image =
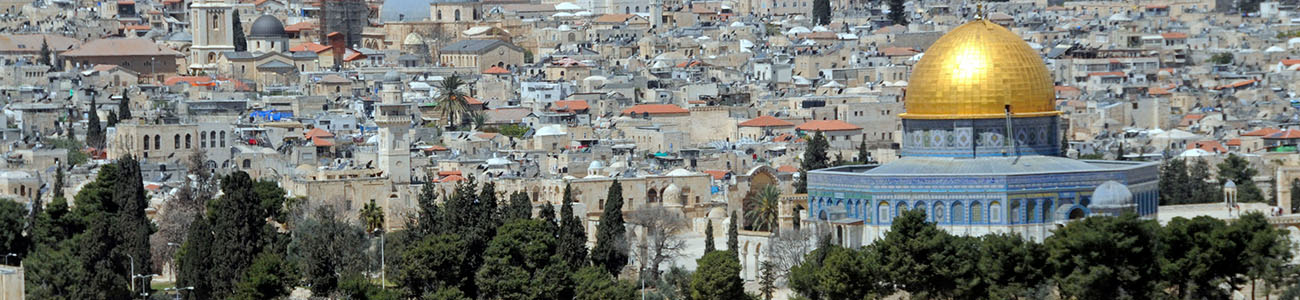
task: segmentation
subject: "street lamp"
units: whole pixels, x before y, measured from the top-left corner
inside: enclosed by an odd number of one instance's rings
[[[4,257],[4,263],[5,265],[9,265],[8,258],[11,257],[15,257],[19,255],[15,253],[7,253]]]
[[[133,279],[140,278],[145,278],[142,289],[140,295],[143,299],[147,299],[148,294],[149,290],[148,285],[149,287],[150,281],[148,278],[154,277],[159,275],[157,274],[136,274],[132,277]]]
[[[174,295],[174,299],[178,300],[182,298],[180,296],[180,291],[183,290],[189,290],[191,291],[195,288],[192,286],[188,286],[186,287],[173,287],[165,288],[164,291],[173,291],[175,296]]]

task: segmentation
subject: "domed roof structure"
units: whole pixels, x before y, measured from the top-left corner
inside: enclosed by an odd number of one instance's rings
[[[593,160],[589,165],[588,169],[589,171],[594,170],[599,170],[605,168],[604,164],[599,160]]]
[[[1088,208],[1095,214],[1118,216],[1126,212],[1136,212],[1136,206],[1132,192],[1124,185],[1115,181],[1106,181],[1097,187],[1094,191]]]
[[[283,23],[276,17],[269,15],[262,15],[255,20],[250,30],[249,38],[281,38],[287,36]]]
[[[988,119],[1005,117],[1005,107],[1009,105],[1014,117],[1050,116],[1060,114],[1054,107],[1054,84],[1050,73],[1040,56],[1019,36],[1001,26],[986,20],[975,20],[954,29],[940,38],[927,50],[914,69],[909,80],[910,84],[905,99],[905,113],[900,116],[905,119]]]
[[[707,213],[707,218],[712,219],[719,220],[727,218],[728,216],[725,208],[721,206],[715,206]]]
[[[383,81],[386,82],[401,82],[401,74],[394,70],[391,70],[384,74]]]

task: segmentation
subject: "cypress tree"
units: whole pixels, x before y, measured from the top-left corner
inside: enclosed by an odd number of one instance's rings
[[[857,154],[856,161],[860,164],[866,164],[871,162],[871,156],[865,140],[860,143],[857,149]]]
[[[131,108],[130,101],[130,97],[124,97],[121,103],[118,108],[119,120],[128,120],[133,118]]]
[[[888,15],[889,19],[896,25],[901,25],[905,26],[909,23],[906,15],[905,0],[889,0],[888,3],[890,11]]]
[[[104,149],[105,138],[103,130],[101,126],[97,111],[97,106],[95,97],[91,96],[88,123],[88,127],[86,135],[86,145],[99,149]],[[70,149],[68,150],[72,151],[74,150]]]
[[[65,174],[63,170],[63,166],[61,164],[56,166],[55,180],[53,188],[53,197],[58,198],[64,198],[64,191],[63,191],[65,183],[64,180]]]
[[[236,52],[242,52],[247,51],[247,40],[244,32],[242,26],[240,15],[238,10],[235,10],[233,14],[233,25],[234,43],[234,47]]]
[[[119,118],[116,112],[117,111],[109,111],[109,114],[107,118],[107,127],[115,127],[115,125],[119,122]]]
[[[796,193],[807,193],[807,171],[830,167],[828,163],[829,159],[827,152],[829,144],[824,135],[819,130],[808,143],[801,161],[800,177],[796,183]]]
[[[611,274],[617,276],[626,264],[628,259],[627,246],[622,208],[623,204],[621,183],[615,178],[609,189],[603,213],[599,224],[596,244],[591,254],[591,259],[594,265],[601,267]]]
[[[52,66],[51,61],[52,52],[49,46],[48,41],[43,39],[42,44],[40,51],[40,56],[37,60],[38,64],[43,65]]]
[[[586,243],[586,234],[581,221],[578,217],[573,214],[571,188],[569,184],[566,184],[563,196],[560,216],[560,232],[558,238],[559,253],[570,267],[576,268],[585,264],[587,252]]]
[[[830,4],[828,0],[814,0],[813,5],[813,16],[815,20],[817,25],[826,25],[830,24],[831,20]]]
[[[714,242],[712,219],[708,219],[706,224],[705,233],[705,254],[715,251],[716,249]]]
[[[739,220],[735,211],[732,211],[730,218],[731,218],[728,229],[728,240],[727,242],[728,250],[739,253],[738,226]]]

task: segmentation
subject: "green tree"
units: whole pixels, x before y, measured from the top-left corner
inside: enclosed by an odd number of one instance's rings
[[[425,238],[401,253],[403,263],[399,268],[395,281],[402,287],[405,297],[416,297],[428,294],[435,294],[444,289],[454,289],[458,291],[468,289],[475,271],[471,267],[470,253],[465,253],[466,242],[461,240],[459,236],[452,234],[443,234]]]
[[[12,253],[20,255],[26,255],[29,243],[27,237],[23,235],[26,224],[27,209],[21,204],[9,199],[0,199],[0,255]],[[18,265],[19,259],[8,258],[10,265]]]
[[[601,267],[611,274],[617,276],[626,264],[629,257],[628,252],[628,242],[626,238],[626,230],[622,210],[623,205],[622,186],[616,178],[609,189],[600,222],[597,228],[597,242],[590,255],[593,264]]]
[[[1159,186],[1161,205],[1182,204],[1186,201],[1192,199],[1190,189],[1193,184],[1190,180],[1188,173],[1186,161],[1182,159],[1168,159],[1161,164],[1160,169],[1160,177]]]
[[[413,239],[417,240],[434,235],[439,231],[438,224],[438,220],[445,218],[441,213],[437,201],[437,196],[433,188],[433,183],[425,183],[422,187],[421,191],[417,198],[418,211],[414,219],[415,224],[409,225],[408,227]]]
[[[473,300],[470,298],[465,296],[463,292],[459,289],[451,288],[444,288],[432,293],[427,293],[420,299],[429,300]]]
[[[213,231],[209,225],[206,217],[200,216],[194,220],[190,226],[186,239],[177,255],[178,273],[177,272],[178,285],[193,287],[194,289],[188,292],[188,296],[195,299],[212,299],[214,294],[213,281],[209,279],[214,266],[211,256],[213,244]]]
[[[40,55],[37,59],[37,63],[41,65],[49,66],[54,67],[51,60],[53,53],[50,48],[47,40],[43,39],[39,54]]]
[[[326,205],[316,209],[310,217],[298,221],[293,232],[294,238],[290,246],[290,251],[302,275],[314,294],[321,295],[328,295],[340,288],[340,275],[352,273],[361,267],[363,259],[362,254],[366,248],[364,228],[347,223],[340,215],[336,208]]]
[[[1230,180],[1234,182],[1238,188],[1238,202],[1265,202],[1265,197],[1260,189],[1255,184],[1252,178],[1258,174],[1258,171],[1250,167],[1250,163],[1244,158],[1231,153],[1229,157],[1217,165],[1220,182],[1226,182]]]
[[[1054,235],[1046,239],[1044,243],[1048,253],[1047,266],[1053,273],[1053,280],[1058,284],[1060,292],[1064,297],[1073,297],[1079,299],[1125,299],[1153,297],[1159,278],[1159,267],[1155,255],[1157,241],[1155,234],[1157,223],[1140,220],[1133,213],[1118,217],[1092,217],[1068,223],[1065,227],[1057,230]]]
[[[235,10],[232,16],[233,24],[232,31],[234,35],[233,39],[234,43],[234,51],[238,52],[242,52],[247,51],[247,40],[243,29],[241,20],[239,10]]]
[[[282,254],[266,251],[258,255],[236,286],[233,299],[275,299],[289,295],[289,288],[294,282],[293,274],[289,272],[290,269]]]
[[[66,175],[63,170],[64,168],[62,164],[58,164],[60,165],[56,165],[55,175],[53,189],[52,193],[52,197],[57,198],[64,198],[65,181]]]
[[[1045,283],[1046,278],[1042,267],[1046,262],[1046,252],[1042,244],[1025,240],[1018,235],[1008,234],[991,234],[980,237],[981,250],[977,268],[982,280],[981,285],[976,289],[985,289],[980,295],[989,299],[1034,298],[1032,294],[1036,289]]]
[[[829,148],[829,143],[819,130],[808,143],[801,159],[800,176],[796,182],[796,193],[807,193],[807,171],[829,167],[828,162],[830,161],[827,152]]]
[[[258,180],[253,183],[253,191],[259,205],[259,210],[258,215],[264,219],[269,217],[277,222],[284,223],[288,223],[288,212],[285,208],[286,196],[286,192],[275,180]],[[382,223],[382,216],[381,214],[379,222]],[[201,161],[207,159],[199,158]],[[197,162],[197,164],[202,164],[202,162]]]
[[[1242,275],[1249,279],[1253,290],[1255,290],[1257,280],[1265,284],[1265,291],[1272,287],[1269,282],[1281,282],[1281,269],[1291,260],[1290,243],[1285,230],[1274,228],[1268,222],[1267,218],[1260,212],[1245,213],[1228,227],[1230,239],[1239,247],[1237,252],[1228,253],[1239,253],[1239,265],[1242,269]]]
[[[831,23],[831,18],[830,5],[829,0],[814,0],[813,3],[813,12],[812,10],[813,17],[817,25],[827,25]]]
[[[219,184],[223,195],[209,203],[209,224],[212,228],[213,241],[211,251],[213,267],[210,276],[215,296],[222,297],[233,292],[235,284],[265,246],[266,239],[264,227],[269,226],[265,220],[268,216],[254,187],[254,181],[244,171],[238,171],[225,176]]]
[[[371,233],[376,233],[384,230],[384,211],[376,203],[375,199],[370,199],[370,201],[363,206],[359,213],[360,222],[365,225],[366,232]]]
[[[1191,186],[1187,189],[1191,190],[1190,199],[1192,199],[1191,203],[1213,203],[1223,201],[1221,186],[1210,183],[1211,175],[1211,166],[1205,159],[1198,159],[1189,165],[1189,175],[1186,180]]]
[[[79,224],[76,220],[69,215],[70,211],[65,198],[60,196],[54,198],[37,215],[32,228],[32,232],[29,236],[31,240],[33,249],[45,247],[47,249],[57,248],[57,243],[70,239],[73,234],[80,231]]]
[[[573,202],[570,185],[566,184],[563,195],[561,210],[559,215],[560,223],[558,238],[558,253],[568,265],[576,268],[585,265],[587,260],[587,248],[586,243],[587,239],[585,230],[581,220],[574,214],[572,204]]]
[[[1291,213],[1300,212],[1300,180],[1293,180],[1291,184],[1291,194],[1290,192],[1291,207],[1283,209],[1289,209]]]
[[[588,266],[578,270],[573,276],[575,300],[631,300],[636,299],[636,289],[631,283],[617,280],[603,269],[595,266]]]
[[[546,231],[544,222],[539,220],[518,220],[502,226],[483,254],[484,260],[483,266],[477,271],[476,280],[482,298],[491,299],[534,299],[547,298],[568,299],[572,297],[572,284],[568,282],[565,263],[555,252],[557,245],[557,239]]]
[[[896,25],[908,25],[909,23],[906,13],[905,0],[888,0],[889,11],[888,16],[891,21]]]
[[[715,251],[707,253],[697,261],[698,268],[691,278],[690,285],[690,300],[723,300],[746,299],[747,295],[744,293],[743,282],[739,277],[740,265],[735,252],[731,251]]]
[[[117,115],[116,111],[110,110],[108,115],[107,117],[107,121],[106,126],[109,127],[115,127],[118,122],[120,122],[119,116]]]
[[[750,222],[750,228],[754,230],[763,231],[771,231],[777,227],[777,221],[779,214],[779,204],[781,193],[777,186],[770,184],[762,187],[748,195],[745,202],[747,207],[746,216],[746,220]]]
[[[368,300],[398,300],[399,296],[393,291],[386,290],[375,284],[361,274],[351,273],[341,277],[336,297],[338,299]]]
[[[777,277],[775,264],[770,261],[764,261],[760,264],[759,287],[759,293],[763,300],[771,300],[774,292],[776,289],[776,283]]]
[[[728,250],[739,253],[738,227],[737,225],[739,221],[736,211],[732,211],[728,228],[727,237],[728,237],[727,244]]]
[[[716,248],[714,240],[713,230],[712,219],[708,219],[706,222],[705,231],[705,238],[704,240],[705,244],[705,248],[704,252],[705,254],[716,251]]]
[[[459,127],[465,125],[467,120],[466,116],[472,116],[473,112],[470,109],[467,96],[461,90],[465,83],[458,75],[453,75],[443,79],[438,88],[441,93],[437,102],[443,117],[447,122],[448,127]]]
[[[1159,236],[1158,259],[1162,275],[1165,279],[1166,288],[1174,297],[1181,298],[1208,299],[1221,299],[1228,298],[1228,292],[1218,287],[1222,283],[1235,284],[1236,274],[1243,270],[1239,267],[1241,257],[1234,255],[1237,248],[1230,238],[1227,224],[1221,220],[1206,216],[1201,216],[1190,220],[1182,217],[1175,218],[1162,228]]]
[[[509,204],[504,208],[503,221],[507,223],[514,220],[524,219],[528,219],[532,217],[532,205],[528,195],[520,190],[511,194]]]
[[[857,155],[854,160],[859,164],[867,164],[872,162],[872,158],[866,143],[864,139],[859,145],[857,149]]]
[[[833,245],[829,245],[807,254],[803,263],[791,269],[789,276],[791,289],[810,299],[871,299],[887,295],[893,291],[887,284],[885,269],[879,266],[880,255],[873,246],[864,247],[857,251]]]
[[[129,120],[133,118],[131,108],[130,101],[130,97],[123,97],[122,101],[118,106],[118,113],[120,120]]]
[[[104,149],[105,145],[105,137],[103,129],[100,124],[97,108],[98,107],[95,100],[95,96],[90,97],[88,121],[86,136],[86,144],[91,147],[94,147],[98,149]],[[74,151],[72,148],[68,151]],[[78,151],[81,149],[76,149],[74,150]]]
[[[1224,65],[1225,64],[1230,64],[1234,62],[1234,57],[1232,53],[1225,52],[1223,53],[1218,53],[1211,56],[1206,62],[1214,64]]]
[[[926,221],[925,211],[920,210],[903,211],[892,223],[891,230],[879,244],[882,266],[890,272],[889,277],[894,286],[920,297],[954,297],[968,293],[972,287],[971,282],[975,266],[973,262],[978,260],[977,247],[972,240],[954,237],[941,230],[934,224]]]

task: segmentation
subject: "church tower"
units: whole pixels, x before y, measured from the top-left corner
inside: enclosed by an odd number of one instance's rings
[[[216,69],[217,56],[223,51],[235,51],[234,43],[233,22],[235,3],[231,0],[196,0],[190,7],[193,40],[190,49],[190,69],[195,72],[212,71]]]
[[[380,127],[379,131],[380,137],[378,145],[378,164],[394,183],[411,183],[411,172],[410,143],[408,139],[408,134],[412,121],[407,104],[403,103],[401,75],[395,71],[390,71],[383,76],[381,96],[381,104],[377,105],[375,112],[375,122]]]

